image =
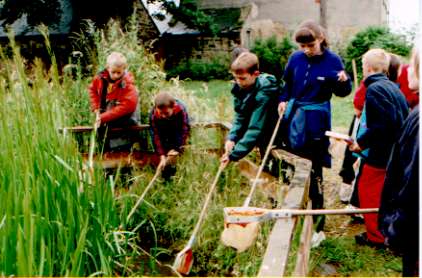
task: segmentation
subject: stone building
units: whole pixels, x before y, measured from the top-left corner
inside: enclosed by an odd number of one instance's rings
[[[368,26],[375,25],[387,25],[388,21],[388,0],[282,0],[200,0],[200,5],[202,9],[215,8],[242,8],[249,7],[250,13],[242,27],[241,34],[241,40],[243,45],[248,46],[258,37],[266,37],[274,35],[279,36],[284,36],[287,32],[291,32],[303,21],[309,19],[319,22],[326,27],[331,42],[346,42],[349,38],[362,29]]]
[[[157,38],[155,50],[160,58],[165,58],[167,67],[172,66],[187,58],[210,58],[215,57],[222,53],[227,53],[237,46],[251,47],[257,38],[268,38],[274,36],[281,38],[285,36],[289,36],[302,21],[309,19],[319,22],[326,27],[330,42],[334,44],[345,44],[353,35],[367,26],[376,25],[387,25],[388,17],[388,0],[243,0],[199,0],[199,7],[211,15],[222,31],[216,38],[202,34],[196,30],[191,30],[179,22],[175,26],[170,26],[171,15],[167,15],[164,19],[158,20],[153,16],[159,7],[149,3],[145,0],[141,0],[145,12],[154,26],[157,33]]]

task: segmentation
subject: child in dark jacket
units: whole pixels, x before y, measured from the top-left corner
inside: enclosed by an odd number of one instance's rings
[[[188,139],[190,130],[189,117],[185,106],[178,100],[166,92],[159,92],[154,99],[154,107],[150,113],[150,123],[152,140],[156,151],[160,156],[160,161],[164,166],[162,176],[167,179],[174,175],[176,170],[175,165],[176,157],[183,152],[183,148],[186,144]],[[164,163],[166,159],[168,161]]]
[[[96,113],[100,112],[99,124],[100,142],[106,135],[105,150],[112,149],[130,147],[132,143],[132,134],[119,134],[117,135],[105,134],[106,128],[126,128],[138,124],[139,119],[138,98],[138,93],[135,86],[132,74],[127,71],[127,62],[125,57],[120,52],[112,52],[107,58],[107,64],[105,69],[95,76],[89,88],[89,92],[92,110]],[[114,136],[113,139],[108,137]]]
[[[393,148],[387,167],[386,177],[382,194],[379,215],[379,227],[381,232],[386,238],[387,245],[396,250],[402,253],[403,261],[403,277],[419,277],[419,201],[419,105],[416,105],[406,120],[404,124],[399,137]],[[419,56],[416,47],[413,52],[409,69],[409,89],[419,91]]]
[[[231,70],[236,82],[231,91],[234,98],[234,111],[235,113],[233,125],[229,133],[228,138],[225,144],[225,153],[221,159],[221,163],[228,163],[231,161],[237,161],[244,157],[257,145],[262,156],[263,156],[276,123],[277,117],[277,110],[276,103],[280,90],[277,82],[274,76],[260,73],[258,59],[255,54],[248,52],[242,52],[234,61],[231,66]]]
[[[364,84],[367,89],[364,108],[362,113],[365,114],[366,122],[366,129],[357,138],[355,143],[349,146],[350,151],[359,152],[368,148],[367,157],[363,160],[363,164],[358,183],[359,204],[361,208],[378,208],[380,204],[380,200],[386,171],[386,167],[391,151],[393,144],[397,138],[402,125],[408,114],[408,106],[405,98],[396,84],[388,79],[386,75],[389,65],[389,56],[383,49],[373,49],[366,52],[362,59],[364,78]],[[367,232],[360,235],[356,236],[356,243],[373,246],[382,247],[384,243],[384,238],[378,229],[378,214],[364,214],[365,225]]]

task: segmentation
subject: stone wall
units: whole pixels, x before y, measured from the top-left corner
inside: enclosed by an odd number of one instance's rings
[[[210,59],[222,56],[228,56],[234,47],[240,44],[240,39],[239,34],[234,33],[219,37],[193,36],[179,36],[165,37],[159,40],[161,57],[165,58],[165,67],[168,68],[175,66],[180,62],[187,59]]]
[[[200,6],[204,8],[215,8],[238,7],[251,6],[251,14],[245,22],[241,35],[243,45],[248,46],[257,37],[261,36],[265,38],[271,35],[281,36],[294,31],[297,26],[303,21],[309,19],[319,21],[320,13],[320,4],[313,0],[210,0],[200,0]],[[335,43],[341,42],[344,43],[359,30],[371,25],[386,25],[388,14],[388,0],[327,0],[327,27],[330,40]]]

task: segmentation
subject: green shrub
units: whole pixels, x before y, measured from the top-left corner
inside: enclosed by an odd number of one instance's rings
[[[401,56],[408,56],[412,47],[406,40],[405,36],[392,33],[387,27],[380,27],[372,26],[374,27],[369,27],[355,35],[346,48],[345,55],[345,64],[346,70],[350,73],[352,73],[352,59],[356,61],[358,75],[358,79],[362,79],[362,73],[361,69],[362,65],[361,59],[364,53],[373,48],[381,48],[389,52],[391,52]]]
[[[190,59],[183,61],[178,65],[168,70],[167,74],[169,78],[177,77],[177,76],[181,79],[187,79],[207,81],[215,79],[226,80],[230,78],[229,68],[229,64],[230,64],[228,55],[218,55],[210,59]]]
[[[275,75],[279,79],[281,78],[286,64],[290,55],[296,48],[292,41],[288,37],[284,37],[281,41],[278,41],[275,36],[265,40],[261,39],[256,40],[253,47],[252,46],[251,52],[255,53],[258,57],[260,62],[260,71]]]

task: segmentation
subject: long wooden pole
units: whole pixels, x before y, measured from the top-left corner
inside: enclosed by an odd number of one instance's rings
[[[358,81],[357,68],[355,59],[352,59],[352,67],[354,78],[354,82],[355,90],[357,90],[358,86]]]

